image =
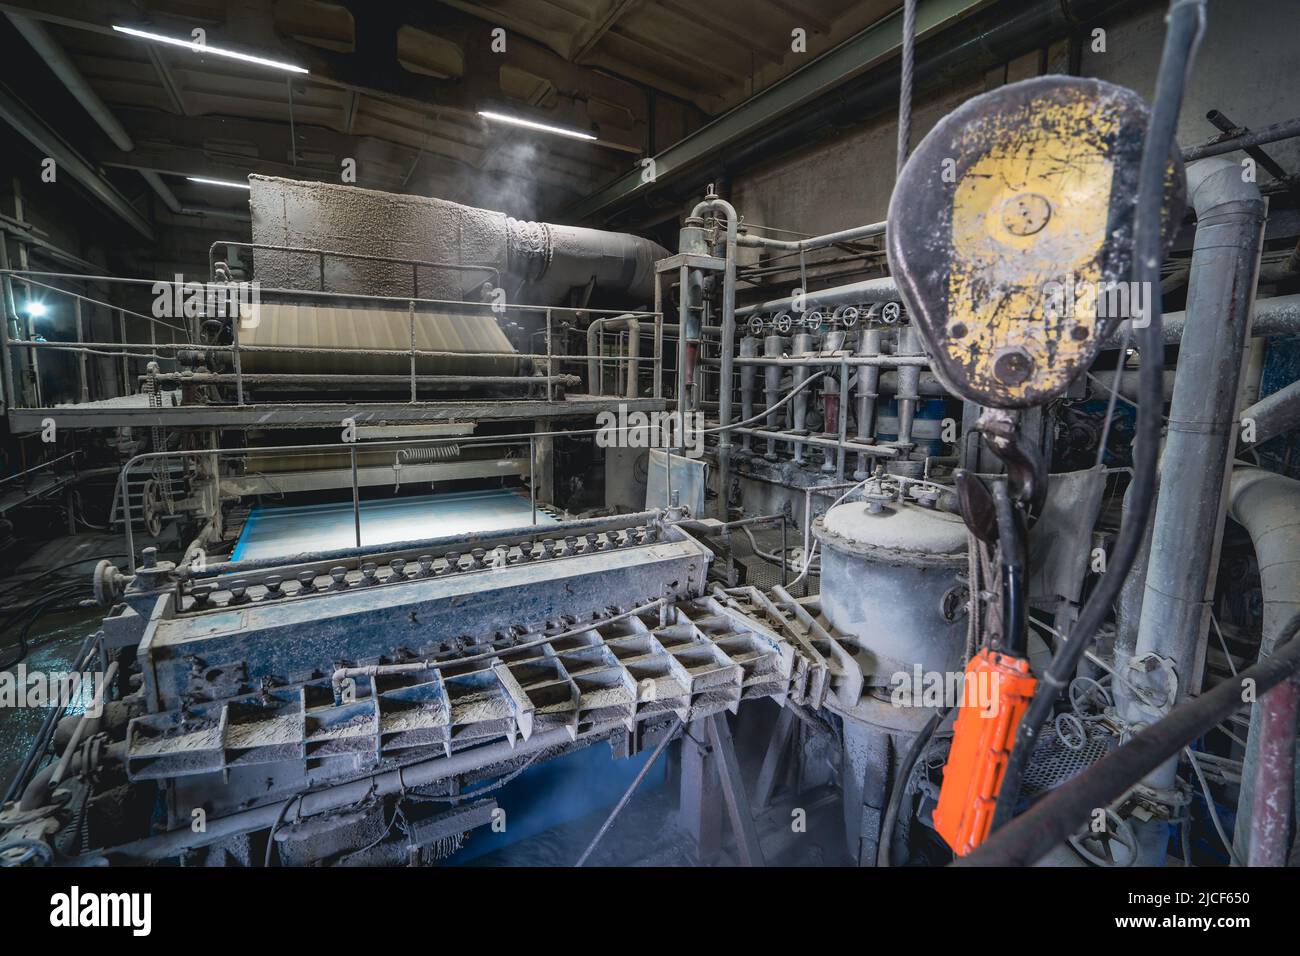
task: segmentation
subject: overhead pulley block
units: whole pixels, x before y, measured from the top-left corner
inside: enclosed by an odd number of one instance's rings
[[[888,215],[887,249],[890,266],[940,380],[952,393],[985,406],[1014,409],[1039,405],[1059,395],[1087,368],[1122,318],[1141,317],[1152,297],[1131,283],[1134,216],[1139,166],[1150,111],[1131,90],[1097,80],[1052,75],[1015,83],[971,99],[939,122],[910,156],[893,193]],[[1175,150],[1167,167],[1164,205],[1165,241],[1168,246],[1184,212],[1185,182],[1181,159]]]

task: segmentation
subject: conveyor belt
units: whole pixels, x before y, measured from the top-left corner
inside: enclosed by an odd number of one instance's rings
[[[475,533],[519,527],[531,523],[532,510],[528,499],[506,489],[491,489],[365,501],[360,502],[362,546],[372,547],[403,541]],[[257,506],[249,514],[230,560],[260,559],[355,546],[355,528],[351,501],[299,506]],[[552,525],[557,519],[539,508],[535,514],[538,525]]]

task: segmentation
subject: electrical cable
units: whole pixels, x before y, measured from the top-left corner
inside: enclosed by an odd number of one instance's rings
[[[1120,349],[1118,353],[1119,361],[1115,370],[1115,376],[1109,396],[1103,428],[1099,442],[1095,467],[1099,469],[1103,466],[1121,381],[1128,352],[1129,332],[1126,326],[1124,331]]]
[[[126,552],[121,552],[98,556],[83,558],[44,569],[17,573],[11,576],[11,580],[19,578],[39,577],[82,564],[92,562],[96,562],[112,558],[127,557]]]
[[[282,824],[290,806],[296,801],[301,805],[304,793],[299,793],[285,801],[281,807],[276,819],[270,829],[264,856],[264,868],[269,868],[271,864],[273,851],[275,847],[275,836],[278,829]]]
[[[830,373],[826,371],[820,371],[811,375],[798,385],[793,387],[780,401],[748,419],[739,422],[716,426],[701,430],[702,435],[712,434],[741,427],[766,419],[770,414],[780,409],[792,399],[801,391],[819,379]]]
[[[1151,113],[1140,166],[1134,225],[1133,280],[1150,291],[1147,321],[1138,331],[1141,400],[1138,411],[1134,454],[1135,462],[1130,512],[1121,529],[1107,570],[1083,607],[1069,639],[1051,661],[1017,730],[998,794],[992,827],[994,833],[1013,816],[1029,757],[1060,692],[1065,688],[1108,613],[1136,559],[1153,509],[1157,481],[1163,399],[1163,370],[1162,306],[1159,276],[1162,253],[1162,217],[1166,168],[1174,145],[1179,112],[1190,67],[1204,29],[1206,0],[1174,0],[1171,6]]]
[[[1239,866],[1246,865],[1238,856],[1221,823],[1214,800],[1211,794],[1208,783],[1191,747],[1186,745],[1183,749],[1200,784],[1213,826],[1225,848],[1232,863]]]
[[[70,584],[49,592],[9,617],[5,623],[15,620],[23,622],[18,637],[16,655],[0,664],[0,671],[8,670],[25,659],[29,651],[28,639],[32,627],[46,609],[51,605],[83,590],[83,584]]]

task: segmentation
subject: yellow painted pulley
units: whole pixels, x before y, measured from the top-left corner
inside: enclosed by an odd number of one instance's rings
[[[939,122],[910,156],[893,194],[888,215],[888,260],[912,319],[921,333],[938,377],[953,393],[987,406],[1014,408],[1038,405],[1064,392],[1071,380],[1087,368],[1122,318],[1142,320],[1152,292],[1130,282],[1133,220],[1139,164],[1150,111],[1133,91],[1097,80],[1053,76],[1019,82],[971,99]],[[1175,150],[1166,175],[1165,230],[1166,249],[1184,213],[1185,182],[1181,161]]]

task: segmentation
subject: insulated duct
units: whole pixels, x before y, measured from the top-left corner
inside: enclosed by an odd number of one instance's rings
[[[430,264],[418,265],[324,257],[314,253],[254,250],[255,275],[264,288],[319,289],[335,292],[479,301],[482,284],[501,282],[508,301],[540,305],[558,304],[571,289],[594,283],[597,290],[627,296],[629,306],[648,304],[654,299],[654,262],[671,254],[654,242],[627,234],[513,219],[505,214],[434,198],[396,194],[357,187],[253,175],[249,177],[253,243],[352,253]]]
[[[1234,447],[1239,386],[1245,364],[1266,206],[1256,185],[1243,181],[1238,164],[1222,159],[1201,161],[1187,167],[1189,204],[1196,210],[1197,228],[1190,272],[1186,329],[1182,339],[1165,447],[1161,459],[1160,484],[1135,653],[1137,659],[1157,658],[1176,675],[1178,699],[1196,691],[1204,636],[1208,630],[1209,605],[1223,524],[1226,475]],[[1142,827],[1144,849],[1152,863],[1164,860],[1164,825]],[[1158,790],[1173,788],[1177,767],[1175,758],[1149,777],[1146,784]],[[1153,716],[1134,700],[1127,700],[1123,709],[1128,719],[1150,722]]]
[[[1279,865],[1286,853],[1288,827],[1295,795],[1295,705],[1300,686],[1294,677],[1261,699],[1259,706],[1252,706],[1233,843],[1250,865]],[[1247,530],[1254,546],[1261,579],[1263,614],[1260,660],[1272,656],[1283,638],[1285,625],[1300,608],[1300,482],[1257,468],[1240,467],[1232,471],[1230,493],[1230,516]],[[1265,745],[1266,757],[1261,761],[1261,743]]]

